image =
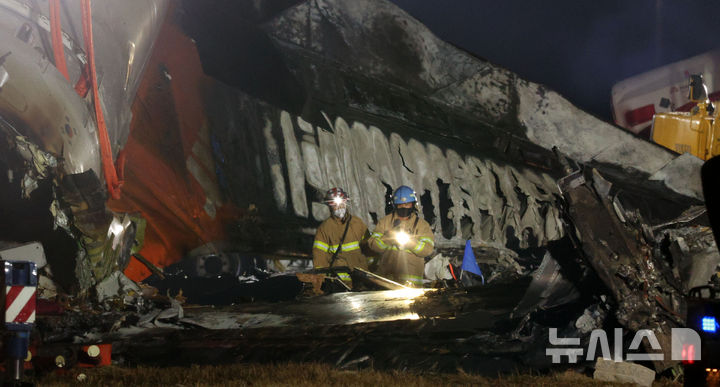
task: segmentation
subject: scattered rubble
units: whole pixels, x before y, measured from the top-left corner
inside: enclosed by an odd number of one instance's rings
[[[100,283],[95,287],[97,294],[98,302],[102,303],[111,298],[120,298],[123,302],[127,304],[129,299],[140,294],[140,287],[121,273],[122,272],[116,271]]]

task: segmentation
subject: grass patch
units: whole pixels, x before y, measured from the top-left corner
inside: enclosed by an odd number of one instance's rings
[[[370,387],[410,385],[419,387],[450,386],[565,386],[569,387],[588,386],[607,386],[612,384],[596,381],[582,374],[571,371],[548,375],[534,375],[520,374],[490,378],[463,373],[453,374],[420,374],[398,371],[354,370],[339,370],[327,364],[309,363],[291,363],[287,364],[239,364],[215,366],[170,367],[166,368],[141,367],[131,368],[112,366],[90,369],[75,369],[63,374],[49,374],[37,379],[38,386],[290,386],[366,386]],[[663,386],[681,386],[668,380],[654,383]],[[82,382],[77,379],[80,373],[86,377]]]

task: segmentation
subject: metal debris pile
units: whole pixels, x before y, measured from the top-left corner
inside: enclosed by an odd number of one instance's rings
[[[669,329],[684,326],[684,295],[689,288],[717,279],[718,253],[700,210],[653,227],[623,199],[624,193],[592,169],[577,169],[559,181],[562,197],[558,196],[566,237],[543,248],[513,250],[483,245],[472,248],[487,281],[470,287],[453,277],[462,267],[462,256],[457,249],[441,250],[426,262],[426,289],[411,289],[365,272],[355,271],[352,292],[334,285],[332,271],[313,270],[304,259],[265,259],[231,249],[221,252],[201,251],[137,284],[117,270],[93,288],[93,296],[70,297],[54,286],[46,268],[41,270],[39,298],[48,306],[39,316],[35,338],[41,346],[66,349],[100,343],[112,343],[114,361],[120,364],[185,364],[240,361],[327,361],[344,368],[362,367],[399,368],[451,372],[459,368],[469,372],[492,373],[519,369],[546,370],[554,366],[546,352],[550,328],[557,328],[560,337],[576,337],[586,346],[594,329],[624,328],[629,336],[639,329],[651,329],[662,345],[669,345]],[[645,363],[657,372],[672,372],[678,363],[667,360]],[[580,363],[571,366],[588,367]]]

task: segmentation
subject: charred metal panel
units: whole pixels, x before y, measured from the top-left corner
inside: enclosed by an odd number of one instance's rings
[[[662,348],[669,348],[671,343],[671,328],[683,326],[684,322],[681,316],[684,302],[684,295],[668,272],[661,269],[664,265],[653,256],[648,245],[639,238],[633,238],[633,230],[622,224],[606,195],[604,187],[610,186],[595,169],[584,173],[577,171],[567,176],[559,182],[566,206],[563,210],[567,221],[577,232],[568,232],[569,235],[577,235],[576,243],[583,253],[587,262],[594,270],[610,292],[616,305],[615,316],[620,324],[634,331],[649,329],[653,331]],[[662,371],[672,366],[674,362],[666,359],[654,362],[657,370]]]
[[[519,164],[511,165],[468,151],[455,151],[447,142],[435,143],[432,136],[402,135],[387,129],[357,121],[348,122],[342,116],[331,118],[323,113],[325,122],[312,123],[234,91],[229,90],[206,99],[225,110],[212,110],[212,131],[220,139],[223,174],[228,178],[230,195],[239,207],[257,206],[261,214],[282,222],[289,221],[312,228],[329,215],[321,201],[322,195],[329,187],[342,186],[351,196],[351,212],[371,226],[386,213],[387,187],[411,186],[418,192],[427,192],[426,197],[420,204],[422,212],[431,215],[438,246],[463,246],[467,237],[490,245],[505,246],[508,236],[522,240],[526,249],[530,233],[543,245],[564,235],[553,199],[557,192],[554,178],[544,171]],[[294,248],[310,249],[301,244]]]
[[[323,111],[333,118],[340,116],[349,122],[357,121],[370,124],[362,115],[372,115],[378,121],[411,123],[412,130],[460,140],[472,145],[484,153],[502,147],[504,137],[527,141],[550,151],[554,145],[575,159],[597,168],[615,182],[657,191],[674,200],[701,199],[698,175],[682,173],[688,169],[698,170],[699,160],[691,162],[676,161],[676,154],[639,138],[578,109],[560,95],[540,85],[520,79],[510,71],[500,68],[440,40],[425,27],[390,2],[379,0],[362,0],[351,2],[332,0],[309,0],[299,3],[277,0],[258,2],[248,0],[229,3],[217,0],[207,3],[209,8],[221,4],[232,12],[212,15],[214,22],[200,26],[197,21],[189,20],[191,33],[198,38],[202,50],[207,53],[221,34],[231,41],[240,40],[246,47],[262,47],[274,70],[272,74],[257,70],[257,66],[244,66],[243,54],[222,50],[222,61],[228,61],[238,66],[216,65],[218,53],[203,55],[216,76],[293,114],[316,123],[324,120],[318,113]],[[203,6],[185,0],[188,7],[210,18],[210,12],[202,12]],[[234,31],[214,26],[241,22],[243,30]],[[287,88],[276,88],[277,79],[288,79],[288,69],[292,76]],[[253,16],[238,17],[240,10],[254,9]],[[264,10],[261,18],[257,17],[260,7]]]
[[[115,153],[122,147],[128,134],[131,117],[130,108],[147,61],[171,0],[135,0],[131,1],[92,1],[93,35],[100,93],[112,146]],[[18,42],[36,50],[47,58],[53,57],[50,39],[49,2],[35,2],[20,0],[0,0],[0,30],[5,30],[10,36],[2,41],[9,42],[12,34]],[[82,33],[82,20],[80,0],[62,0],[60,14],[63,32],[64,50],[71,82],[63,79],[57,80],[70,90],[80,78],[82,70],[87,61]],[[60,75],[49,62],[51,72]],[[73,153],[74,157],[81,157],[79,153]]]

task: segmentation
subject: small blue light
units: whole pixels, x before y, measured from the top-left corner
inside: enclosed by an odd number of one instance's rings
[[[715,317],[709,317],[707,316],[702,318],[702,330],[706,332],[716,332],[718,324],[717,323]]]

